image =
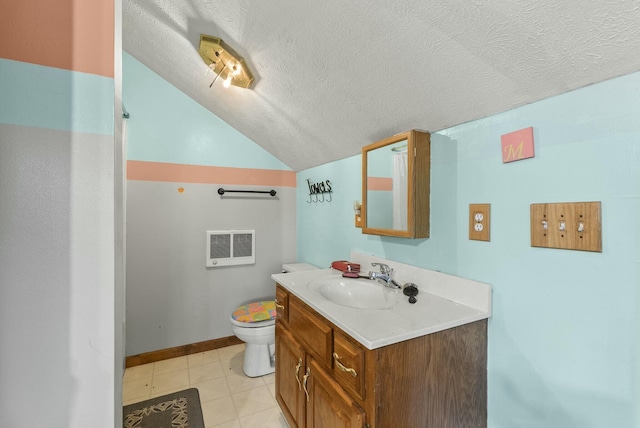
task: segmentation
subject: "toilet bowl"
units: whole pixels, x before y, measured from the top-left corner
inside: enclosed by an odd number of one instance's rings
[[[246,343],[243,367],[243,372],[249,377],[255,377],[273,373],[275,369],[275,306],[274,301],[260,301],[241,306],[234,311],[230,318],[233,332],[239,339]]]

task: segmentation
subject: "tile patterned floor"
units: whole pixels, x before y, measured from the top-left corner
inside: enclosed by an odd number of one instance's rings
[[[275,378],[273,374],[256,378],[246,377],[242,371],[244,352],[244,344],[142,365],[126,369],[123,381],[123,405],[130,404],[192,387],[198,388],[206,428],[284,428],[288,427],[275,401]]]

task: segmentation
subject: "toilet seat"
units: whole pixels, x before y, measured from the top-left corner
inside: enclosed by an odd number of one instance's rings
[[[276,312],[274,300],[270,301],[262,301],[254,302],[238,307],[232,314],[230,318],[232,323],[234,325],[246,328],[257,328],[270,326],[275,324]]]

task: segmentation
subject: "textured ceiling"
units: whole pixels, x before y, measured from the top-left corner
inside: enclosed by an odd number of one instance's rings
[[[123,0],[123,48],[148,67],[296,171],[358,154],[362,146],[412,128],[433,132],[617,76],[640,70],[640,2],[620,0],[404,0],[287,0],[258,1],[254,0]],[[257,77],[251,89],[223,88],[220,80],[209,89],[213,77],[197,52],[200,33],[220,37],[242,55]]]

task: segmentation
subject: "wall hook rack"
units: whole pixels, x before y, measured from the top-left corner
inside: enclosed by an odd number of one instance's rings
[[[218,194],[222,196],[226,193],[253,193],[264,194],[268,194],[273,197],[275,197],[277,193],[275,190],[264,191],[250,190],[232,190],[221,188],[217,190]]]
[[[330,202],[332,201],[332,187],[329,179],[318,183],[313,183],[310,179],[306,179],[309,189],[309,200],[306,201],[307,203]],[[325,198],[325,194],[328,194],[328,199]],[[320,200],[318,195],[322,198]]]

